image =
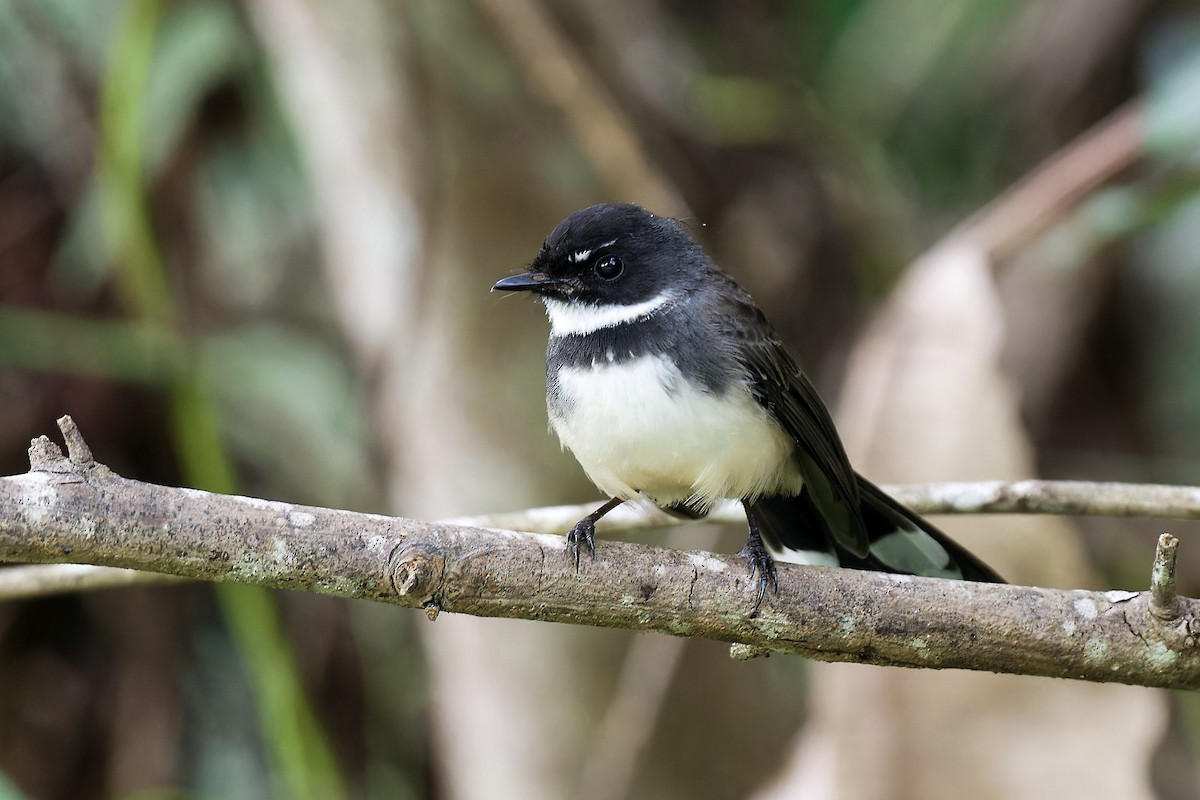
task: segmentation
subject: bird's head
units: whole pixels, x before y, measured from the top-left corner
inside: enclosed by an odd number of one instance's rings
[[[538,294],[551,310],[561,305],[602,308],[631,307],[685,294],[692,288],[704,269],[706,258],[700,246],[677,220],[654,215],[634,204],[600,204],[577,210],[557,225],[525,272],[502,279],[493,286],[493,290],[528,291]]]

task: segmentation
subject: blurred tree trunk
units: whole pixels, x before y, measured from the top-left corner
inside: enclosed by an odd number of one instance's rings
[[[514,173],[510,186],[490,184],[486,142],[463,142],[460,151],[471,167],[452,176],[437,173],[422,156],[441,154],[438,144],[422,138],[431,127],[448,139],[473,134],[433,96],[418,126],[409,36],[416,7],[362,0],[333,9],[313,0],[258,0],[252,5],[260,32],[270,46],[322,213],[329,278],[343,325],[361,363],[376,379],[376,419],[395,510],[426,519],[534,503],[537,471],[503,443],[513,431],[529,431],[528,414],[513,408],[515,402],[541,411],[539,353],[521,351],[500,359],[484,343],[505,345],[506,333],[498,329],[490,283],[516,265],[498,258],[508,237],[514,250],[530,247],[521,225],[504,231],[505,216],[472,208],[501,194],[514,213],[529,203],[520,193],[529,184]],[[483,620],[445,615],[433,625],[421,625],[429,672],[429,718],[433,728],[436,783],[448,797],[553,798],[568,796],[587,731],[577,723],[596,715],[590,679],[578,680],[572,663],[595,660],[595,649],[611,637],[518,621]],[[438,191],[424,191],[421,166],[433,173]],[[428,229],[431,217],[445,223],[444,236]],[[513,381],[520,391],[496,392]]]
[[[438,214],[451,231],[470,231],[470,236],[441,236],[426,253],[425,264],[432,278],[426,308],[439,309],[422,323],[420,357],[411,364],[400,401],[408,413],[400,420],[393,444],[422,469],[409,471],[395,489],[402,508],[420,518],[439,518],[458,513],[526,506],[563,480],[521,458],[522,447],[507,445],[511,433],[529,431],[517,402],[542,412],[541,387],[540,352],[522,347],[538,339],[505,334],[494,312],[499,298],[488,293],[491,281],[512,268],[493,259],[507,232],[486,223],[496,217],[472,211],[473,201],[487,202],[494,195],[475,184],[452,191]],[[596,688],[586,664],[606,662],[602,649],[621,637],[617,634],[527,622],[445,615],[422,627],[429,666],[439,771],[451,798],[561,798],[569,795],[589,731],[581,722],[599,714]],[[535,309],[526,308],[531,324],[545,324]],[[479,344],[500,343],[499,354]]]

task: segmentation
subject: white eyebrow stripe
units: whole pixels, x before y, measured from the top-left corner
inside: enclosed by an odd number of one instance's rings
[[[577,251],[568,258],[574,263],[580,263],[586,260],[595,250],[604,248],[615,244],[618,239],[613,239],[594,248]]]
[[[579,303],[571,303],[548,297],[543,298],[551,324],[551,337],[576,335],[586,335],[601,330],[637,321],[670,304],[673,299],[669,293],[664,292],[643,302],[627,305],[591,305]]]

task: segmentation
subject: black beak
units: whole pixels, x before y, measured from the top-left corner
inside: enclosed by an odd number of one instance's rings
[[[506,277],[496,282],[492,287],[492,291],[539,291],[554,286],[556,282],[547,274],[543,272],[527,272]]]

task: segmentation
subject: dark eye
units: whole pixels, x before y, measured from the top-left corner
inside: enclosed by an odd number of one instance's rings
[[[603,256],[598,258],[593,267],[595,274],[603,280],[611,281],[619,277],[624,272],[624,264],[617,256]]]

